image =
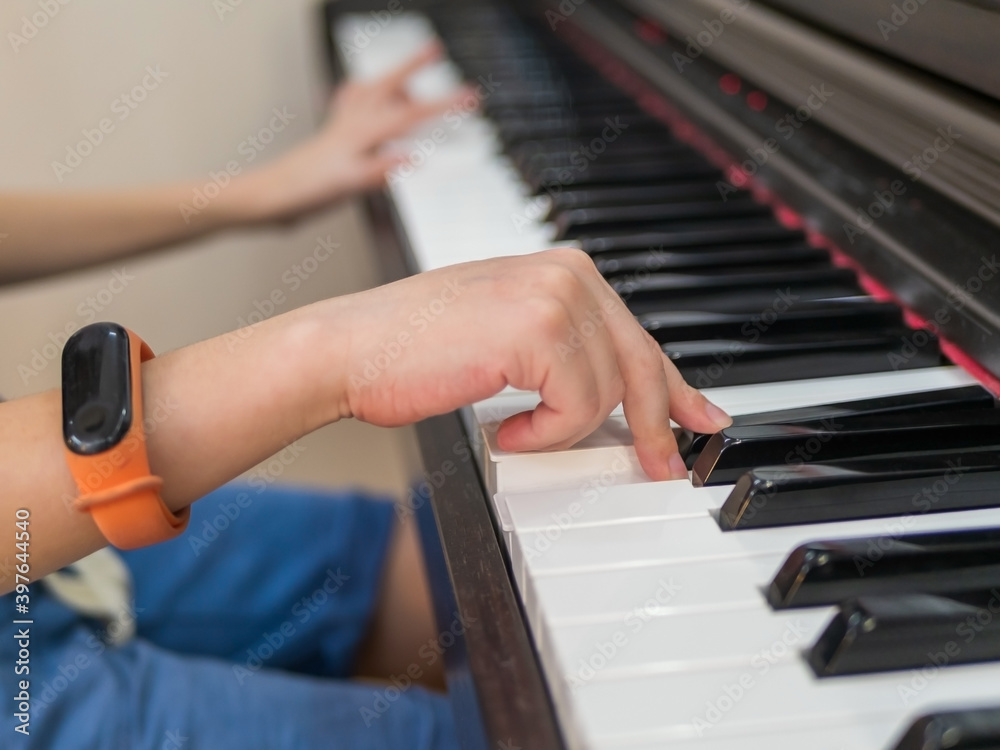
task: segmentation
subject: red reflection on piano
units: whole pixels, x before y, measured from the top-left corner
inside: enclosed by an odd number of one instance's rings
[[[755,90],[747,94],[746,100],[749,107],[758,112],[763,111],[767,104],[768,100],[767,96],[763,91]]]
[[[720,89],[725,93],[731,95],[737,94],[741,91],[742,82],[739,76],[733,73],[728,73],[719,78],[719,83]]]
[[[635,33],[644,41],[651,44],[663,44],[667,38],[667,32],[658,24],[652,20],[644,18],[636,19],[635,26]]]

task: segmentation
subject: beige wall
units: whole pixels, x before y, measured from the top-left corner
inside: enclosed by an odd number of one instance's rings
[[[315,129],[327,95],[317,10],[309,0],[112,0],[4,0],[0,12],[0,187],[69,190],[179,179],[204,180],[231,159],[247,164],[245,139],[267,125],[274,107],[296,116],[257,157],[256,164],[273,158]],[[55,344],[68,324],[111,318],[136,329],[160,352],[232,329],[276,288],[288,295],[284,309],[373,285],[378,275],[370,259],[363,222],[353,206],[344,206],[291,226],[226,234],[160,254],[36,283],[0,287],[0,393],[12,398],[59,384]],[[380,430],[345,421],[306,439],[306,449],[287,474],[301,481],[363,485],[396,493],[406,485],[402,457],[409,449],[409,432]],[[59,180],[51,163],[67,161],[67,150],[104,119],[111,118],[115,129],[74,169]],[[295,290],[281,277],[310,253],[320,237],[340,243],[338,252]],[[128,104],[118,98],[143,81],[148,66],[166,76],[120,120]],[[46,13],[56,11],[31,39],[23,19]],[[125,274],[127,287],[109,298],[107,286],[114,273]]]

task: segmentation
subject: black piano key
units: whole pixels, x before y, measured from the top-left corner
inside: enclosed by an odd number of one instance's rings
[[[860,331],[845,329],[785,336],[766,335],[753,344],[741,339],[730,340],[680,341],[661,345],[663,350],[687,381],[698,388],[717,387],[923,368],[941,365],[941,356],[936,340],[928,335],[923,344],[904,357],[903,349],[910,333],[908,329]],[[735,481],[734,478],[712,482]]]
[[[923,414],[897,413],[826,419],[819,422],[738,426],[726,428],[710,438],[693,468],[693,481],[697,486],[733,483],[746,472],[756,467],[815,462],[827,462],[856,457],[918,454],[923,451],[956,451],[1000,444],[1000,409],[943,411]]]
[[[912,534],[884,534],[879,536],[809,542],[792,551],[766,589],[767,600],[774,609],[832,605],[844,600],[861,596],[910,593],[945,594],[954,591],[959,579],[964,587],[977,588],[1000,584],[1000,528]]]
[[[577,166],[591,160],[634,160],[647,159],[656,160],[694,154],[690,147],[658,137],[638,140],[623,138],[609,142],[598,139],[560,139],[553,141],[527,142],[510,155],[515,165],[524,175],[529,176],[544,168]],[[714,188],[715,196],[719,196],[719,190]]]
[[[847,330],[898,330],[904,327],[902,311],[895,305],[879,301],[851,299],[842,304],[836,300],[824,302],[807,301],[779,312],[772,310],[770,315],[761,316],[759,311],[753,314],[676,311],[643,314],[637,317],[643,328],[662,344],[680,341],[718,339],[742,340],[751,343],[776,335],[822,333]]]
[[[666,128],[659,120],[641,111],[625,112],[618,112],[611,116],[604,113],[588,114],[575,109],[553,107],[544,109],[523,110],[517,115],[498,113],[491,118],[497,126],[502,138],[507,137],[517,140],[536,139],[550,132],[560,133],[567,132],[590,132],[599,138],[604,131],[606,141],[635,129],[650,132],[651,128],[666,133]],[[552,114],[548,117],[544,116],[546,111]]]
[[[985,441],[981,450],[936,451],[932,448],[905,456],[847,459],[835,462],[778,465],[757,467],[740,476],[718,513],[717,520],[723,531],[805,524],[996,507],[1000,504],[1000,439],[994,438],[992,442]]]
[[[533,118],[545,120],[569,116],[581,117],[586,121],[595,120],[599,122],[612,110],[608,107],[614,107],[613,111],[619,115],[634,116],[643,116],[644,114],[640,108],[634,105],[627,105],[623,102],[615,103],[584,103],[572,104],[564,106],[552,105],[527,109],[520,107],[494,107],[490,113],[491,119],[501,123],[505,122],[524,121]]]
[[[622,164],[661,163],[668,166],[675,162],[705,161],[702,157],[686,145],[670,141],[655,134],[630,139],[623,136],[613,141],[606,141],[599,137],[590,139],[582,138],[552,139],[540,142],[532,141],[520,143],[508,156],[530,184],[537,182],[545,170],[560,170],[582,168],[589,164]]]
[[[575,122],[556,119],[523,123],[519,125],[512,124],[499,130],[498,135],[506,150],[513,150],[522,142],[558,137],[601,138],[608,140],[632,134],[654,135],[667,133],[662,123],[650,117],[634,118],[630,122],[625,118],[618,122],[613,116],[593,123],[592,121],[580,119]]]
[[[618,229],[625,225],[633,228],[644,225],[650,225],[677,220],[684,220],[739,216],[765,216],[770,214],[769,208],[746,196],[725,202],[718,199],[701,201],[679,202],[664,204],[638,204],[630,206],[575,209],[558,213],[553,218],[556,230],[555,240],[577,237],[582,232],[592,233]]]
[[[1000,750],[1000,708],[981,708],[956,711],[939,712],[926,714],[913,721],[893,750]]]
[[[627,307],[634,315],[675,310],[689,310],[696,305],[699,310],[714,312],[747,312],[748,308],[759,311],[770,308],[781,295],[792,296],[798,301],[842,299],[857,296],[862,292],[857,286],[837,283],[828,283],[797,287],[789,286],[779,290],[766,287],[740,289],[738,293],[728,289],[716,291],[702,290],[687,293],[675,292],[665,296],[653,296],[638,300],[624,297]]]
[[[997,402],[990,392],[980,386],[968,386],[955,388],[895,395],[797,408],[733,416],[733,426],[745,426],[767,424],[791,424],[897,412],[920,413],[949,410],[994,408]],[[678,443],[683,455],[693,461],[706,445],[712,435],[682,430],[679,434]],[[887,306],[901,316],[901,311],[892,304],[871,301],[873,305]]]
[[[718,221],[692,222],[686,225],[676,225],[665,231],[627,231],[611,232],[596,236],[584,236],[580,238],[581,249],[590,254],[596,254],[615,251],[642,250],[659,247],[668,248],[703,245],[721,245],[748,242],[789,241],[804,241],[804,236],[800,231],[785,228],[772,218],[739,218],[731,221]]]
[[[551,210],[548,219],[560,211],[578,208],[631,205],[638,203],[665,202],[676,200],[685,200],[708,199],[718,197],[719,192],[712,178],[678,182],[669,181],[644,185],[620,185],[601,187],[568,188],[553,196]]]
[[[906,594],[851,599],[843,603],[835,617],[807,654],[807,660],[818,677],[826,677],[923,668],[939,669],[952,665],[1000,660],[1000,589],[993,587],[948,595]]]
[[[782,290],[793,287],[797,289],[814,286],[835,286],[853,289],[857,278],[851,269],[837,268],[822,262],[813,264],[735,267],[687,272],[653,273],[642,276],[613,277],[608,280],[613,289],[626,301],[657,300],[676,302],[683,294],[720,293],[739,295],[741,290],[771,290],[771,300],[784,306],[793,306],[797,300],[790,291],[782,296]],[[666,311],[679,309],[675,304],[665,308]]]
[[[824,250],[797,243],[753,243],[713,247],[679,248],[671,250],[651,249],[646,251],[602,254],[595,257],[593,261],[600,272],[608,277],[677,269],[707,268],[729,266],[799,264],[807,266],[829,262],[829,254]],[[747,311],[747,316],[761,312],[757,311]]]
[[[687,179],[712,176],[718,172],[716,168],[698,156],[680,157],[675,158],[651,160],[638,160],[622,164],[602,160],[590,161],[572,166],[542,168],[533,174],[529,182],[530,189],[536,194],[546,193],[551,194],[560,192],[564,187],[570,186],[658,183],[666,179]]]

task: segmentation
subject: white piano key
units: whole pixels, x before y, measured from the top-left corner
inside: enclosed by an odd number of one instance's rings
[[[813,643],[834,615],[835,608],[829,607],[773,612],[763,601],[735,606],[727,605],[717,611],[677,614],[661,616],[642,610],[631,612],[616,622],[550,628],[551,645],[562,672],[571,681],[621,680],[634,676],[696,671],[715,667],[750,668],[761,659],[773,664],[801,658],[800,651]]]
[[[365,30],[365,26],[373,23],[371,16],[363,13],[349,13],[340,15],[332,30],[334,40],[340,51],[346,67],[351,75],[360,79],[376,78],[396,68],[438,37],[428,18],[422,14],[404,13],[397,15],[387,24],[374,23],[380,28],[373,34]]]
[[[886,372],[805,380],[766,383],[754,385],[723,387],[703,390],[704,395],[732,414],[742,414],[878,397],[975,385],[977,381],[960,367],[948,366],[896,372]]]
[[[534,620],[544,617],[553,628],[599,623],[620,622],[627,615],[639,610],[660,615],[719,609],[720,605],[736,607],[764,602],[760,587],[769,582],[787,556],[783,553],[690,563],[662,564],[570,574],[534,576],[531,582],[531,598],[526,604],[529,617]]]
[[[572,690],[573,720],[587,737],[599,741],[696,739],[711,736],[716,729],[738,730],[764,725],[821,731],[823,727],[840,725],[883,715],[897,725],[902,715],[941,705],[962,706],[1000,700],[1000,664],[970,665],[858,676],[818,680],[801,659],[772,665],[763,659],[749,669],[719,669],[631,678],[627,680],[589,681]]]
[[[631,523],[689,517],[703,517],[707,510],[718,509],[731,492],[731,486],[694,488],[688,480],[680,480],[629,485],[627,491],[610,493],[615,477],[609,477],[607,482],[594,481],[583,483],[576,489],[512,493],[499,493],[498,501],[506,505],[512,527],[522,532],[554,527],[581,527],[619,523]]]
[[[800,750],[890,750],[899,736],[899,726],[908,725],[912,718],[883,717],[859,717],[850,723],[824,727],[819,732],[815,726],[790,728],[786,723],[759,725],[743,731],[733,732],[720,728],[713,729],[712,733],[698,739],[671,740],[667,746],[671,750]],[[618,741],[607,739],[603,741],[586,743],[585,747],[596,750],[664,750],[664,740],[658,739]]]
[[[575,528],[571,526],[513,532],[512,562],[516,558],[533,576],[578,571],[625,568],[660,563],[733,558],[754,555],[787,553],[800,544],[816,539],[856,536],[881,536],[889,539],[903,533],[976,528],[1000,525],[1000,507],[967,511],[917,514],[902,518],[880,518],[840,522],[721,532],[715,520],[707,514],[702,518],[687,518]],[[629,488],[609,488],[609,493],[628,492]]]

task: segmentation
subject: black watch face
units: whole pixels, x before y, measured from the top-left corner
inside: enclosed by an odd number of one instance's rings
[[[100,453],[118,444],[128,432],[132,423],[132,395],[130,365],[130,344],[127,331],[119,325],[110,323],[96,323],[83,328],[70,337],[63,350],[62,365],[63,430],[66,446],[75,453],[85,455]]]

